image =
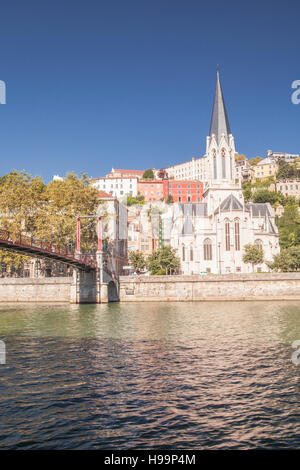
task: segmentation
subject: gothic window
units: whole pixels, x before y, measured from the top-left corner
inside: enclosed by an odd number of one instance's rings
[[[185,261],[185,246],[182,246],[182,261]]]
[[[193,261],[193,247],[190,247],[190,261]]]
[[[223,147],[221,151],[222,167],[222,178],[225,179],[226,179],[226,163],[225,154],[225,150]]]
[[[226,251],[230,251],[230,224],[228,219],[226,219],[225,222],[225,245]]]
[[[212,260],[212,244],[211,240],[207,238],[207,239],[204,240],[204,260]]]
[[[240,221],[239,219],[235,219],[235,226],[234,224],[235,230],[235,249],[236,251],[240,251]]]
[[[259,249],[263,250],[263,244],[262,240],[258,239],[256,240],[255,241],[255,245],[259,247]]]
[[[213,167],[214,175],[214,179],[217,179],[217,164],[216,151],[217,150],[213,149]]]

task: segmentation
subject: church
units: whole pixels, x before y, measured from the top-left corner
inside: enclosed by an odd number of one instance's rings
[[[234,177],[235,149],[234,138],[231,132],[218,71],[209,135],[206,142],[206,153],[202,160],[208,176],[203,195],[202,203],[173,203],[162,217],[163,235],[164,245],[170,245],[176,249],[181,261],[181,270],[183,274],[193,274],[212,273],[216,274],[243,273],[253,272],[252,265],[243,263],[244,246],[248,244],[257,244],[264,252],[264,262],[255,266],[255,271],[269,271],[265,261],[272,261],[273,257],[280,252],[278,230],[275,224],[275,212],[269,203],[245,203],[240,181],[236,181]]]

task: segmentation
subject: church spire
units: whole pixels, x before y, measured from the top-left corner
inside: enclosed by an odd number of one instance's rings
[[[228,141],[228,136],[231,132],[228,118],[225,105],[222,89],[220,82],[219,73],[219,67],[217,70],[217,79],[214,100],[212,115],[210,127],[210,138],[214,134],[216,138],[217,143],[219,143],[222,133],[224,133],[227,141]]]

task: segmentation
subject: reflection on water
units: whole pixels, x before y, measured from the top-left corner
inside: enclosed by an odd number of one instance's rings
[[[0,305],[0,339],[6,341],[7,365],[0,365],[0,448],[45,449],[83,448],[90,449],[162,448],[166,449],[239,448],[294,448],[299,446],[300,438],[299,407],[300,389],[299,385],[300,367],[291,362],[291,343],[300,337],[300,302],[255,302],[195,303],[144,303],[70,306],[66,305]]]

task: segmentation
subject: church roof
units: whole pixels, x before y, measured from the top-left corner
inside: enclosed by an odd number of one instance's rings
[[[230,194],[220,205],[215,211],[215,215],[216,214],[219,212],[239,211],[241,211],[243,210],[243,206],[242,204],[234,195]]]
[[[249,211],[251,210],[253,218],[254,217],[260,217],[271,216],[271,214],[268,205],[265,203],[246,203],[245,206],[246,210]]]
[[[227,113],[224,100],[222,89],[219,76],[219,72],[217,70],[217,78],[215,94],[211,121],[210,128],[210,135],[211,137],[214,133],[218,144],[222,133],[224,133],[226,139],[231,132]]]
[[[178,206],[183,215],[187,216],[196,216],[198,217],[203,216],[207,216],[207,203],[178,203]]]

